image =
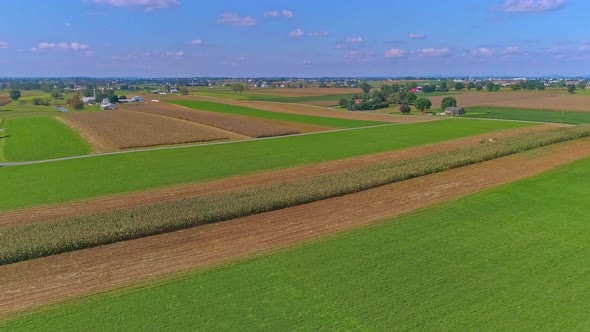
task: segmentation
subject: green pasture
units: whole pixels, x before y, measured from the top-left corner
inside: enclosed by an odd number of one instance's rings
[[[337,128],[348,128],[363,127],[384,124],[384,122],[361,120],[344,119],[305,115],[283,113],[260,110],[252,108],[205,101],[185,100],[177,100],[169,102],[179,105],[195,109],[206,111],[247,116],[266,119],[300,123],[318,125]]]
[[[0,136],[3,160],[12,161],[23,161],[40,160],[80,155],[91,153],[91,147],[80,135],[66,125],[52,117],[46,116],[39,117],[11,117],[4,119]]]
[[[9,331],[122,330],[226,331],[235,330],[275,331],[296,330],[347,330],[370,331],[412,330],[435,331],[543,331],[590,330],[590,241],[590,216],[587,212],[587,199],[590,195],[590,159],[585,159],[553,171],[359,229],[276,253],[129,289],[124,289],[70,302],[60,306],[28,314],[0,324],[0,329]]]
[[[108,155],[36,164],[0,168],[0,181],[4,189],[0,192],[0,210],[12,209],[43,204],[56,203],[112,194],[144,190],[152,188],[216,179],[267,170],[284,168],[410,147],[511,128],[526,126],[527,124],[502,121],[490,121],[470,120],[456,121],[448,120],[402,125],[396,125],[332,132],[212,145]]]
[[[329,94],[317,96],[288,96],[272,93],[265,93],[265,91],[260,89],[253,91],[246,91],[239,93],[232,90],[231,87],[216,87],[212,88],[206,87],[197,87],[190,90],[191,94],[209,97],[227,99],[242,99],[262,101],[267,101],[293,103],[300,103],[316,101],[336,101],[342,98],[351,98],[356,95],[362,95],[362,92],[356,88],[342,88],[342,94]],[[269,90],[275,91],[280,88],[270,89]]]
[[[590,123],[590,112],[562,111],[514,108],[492,107],[483,106],[481,107],[470,107],[466,108],[466,117],[477,118],[485,118],[511,120],[519,120],[545,122],[549,122],[571,124],[583,124]]]

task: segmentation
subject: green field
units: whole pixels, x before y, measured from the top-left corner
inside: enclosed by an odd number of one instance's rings
[[[590,123],[590,112],[560,111],[528,109],[493,107],[481,106],[483,107],[472,107],[466,108],[466,117],[477,118],[489,118],[496,119],[519,120],[545,122],[549,122],[571,124],[583,124]]]
[[[362,95],[361,89],[346,88],[342,88],[342,94],[329,94],[317,96],[283,96],[275,93],[269,94],[264,94],[265,91],[260,89],[253,91],[247,91],[240,93],[234,92],[231,87],[216,87],[214,88],[204,87],[191,88],[191,93],[195,95],[227,99],[241,99],[263,101],[267,101],[291,103],[299,103],[317,101],[336,101],[342,98],[351,98],[356,95]],[[275,91],[277,89],[270,89]]]
[[[42,116],[44,117],[14,117],[6,118],[2,124],[3,131],[0,136],[2,151],[2,159],[10,161],[24,161],[39,160],[87,154],[91,152],[91,148],[89,144],[72,129],[52,117]]]
[[[384,122],[360,120],[354,120],[304,115],[283,113],[260,110],[252,108],[205,101],[181,100],[171,101],[171,103],[195,109],[206,111],[247,116],[266,119],[300,123],[340,128],[348,128],[363,127],[384,124]]]
[[[590,159],[585,159],[544,174],[333,237],[273,254],[183,276],[160,283],[95,296],[18,318],[0,327],[6,330],[33,330],[40,327],[51,331],[96,329],[101,330],[255,330],[259,331],[308,330],[503,330],[586,330],[590,328],[590,241],[590,216],[587,212],[587,199],[590,195]]]
[[[474,135],[499,130],[524,126],[528,124],[499,121],[462,120],[458,121],[448,120],[360,129],[223,144],[149,151],[101,156],[30,165],[0,168],[0,180],[4,189],[0,192],[0,210],[12,209],[41,204],[54,203],[178,184],[216,179],[250,173],[257,171],[276,169],[387,151]]]

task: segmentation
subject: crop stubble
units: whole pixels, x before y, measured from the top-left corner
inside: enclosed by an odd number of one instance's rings
[[[230,138],[230,133],[224,132],[217,129],[183,121],[135,112],[117,110],[111,111],[84,113],[69,113],[65,116],[97,133],[117,148],[122,149],[160,145],[223,140]]]
[[[122,109],[151,114],[193,122],[233,132],[247,136],[260,138],[287,135],[300,133],[300,130],[294,125],[289,125],[279,124],[247,117],[216,113],[189,109],[181,106],[165,103],[146,103],[134,105],[125,105]],[[330,129],[318,126],[311,126],[316,128],[307,128],[307,131],[318,131]]]

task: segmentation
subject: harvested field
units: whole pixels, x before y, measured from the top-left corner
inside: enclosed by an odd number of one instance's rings
[[[0,106],[3,106],[9,103],[10,103],[11,99],[8,97],[0,97]]]
[[[412,116],[394,115],[378,114],[366,112],[353,112],[349,111],[333,110],[321,107],[301,104],[294,104],[275,102],[259,101],[216,99],[201,97],[177,97],[173,99],[214,101],[226,104],[248,107],[268,111],[281,113],[305,115],[327,117],[343,119],[375,121],[397,123],[410,123],[430,121],[440,120],[440,118],[429,116]]]
[[[85,113],[66,113],[66,117],[97,133],[114,146],[120,149],[143,147],[160,145],[223,140],[231,137],[230,133],[224,132],[216,129],[187,122],[148,114],[118,110],[112,111]]]
[[[541,132],[562,127],[558,125],[544,125],[504,130],[490,134],[485,134],[439,143],[396,151],[344,159],[307,166],[293,168],[284,170],[261,173],[227,179],[174,187],[130,194],[108,196],[90,200],[39,207],[9,212],[0,213],[0,229],[4,227],[35,223],[70,217],[94,214],[106,211],[118,210],[195,197],[231,190],[255,187],[306,178],[313,176],[332,174],[379,163],[397,160],[406,160],[423,156],[437,152],[447,151],[461,147],[473,146],[490,137],[497,139],[507,138],[526,133]]]
[[[14,312],[156,278],[164,275],[218,264],[233,259],[266,252],[371,223],[383,219],[530,176],[590,155],[590,146],[588,139],[558,144],[530,152],[492,160],[478,164],[397,183],[362,192],[300,206],[187,230],[44,258],[0,267],[0,311],[6,315]]]
[[[521,108],[526,108],[552,110],[590,111],[590,98],[586,96],[572,95],[566,94],[562,91],[527,91],[525,92],[472,92],[452,95],[457,99],[458,105],[462,107],[479,106],[491,106]],[[435,109],[439,107],[444,96],[429,97]]]
[[[72,128],[89,143],[90,143],[95,153],[103,153],[116,151],[118,150],[115,146],[98,134],[89,128],[81,124],[69,117],[57,116],[56,119],[62,122],[68,126]]]
[[[183,107],[166,103],[143,103],[145,104],[126,105],[122,106],[122,109],[179,119],[214,127],[244,135],[257,138],[266,137],[280,136],[300,133],[300,130],[294,126],[274,123],[253,118],[193,110]],[[327,130],[328,128],[317,126],[307,126],[306,132]]]

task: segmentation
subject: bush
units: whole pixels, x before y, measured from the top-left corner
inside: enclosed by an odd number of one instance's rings
[[[448,107],[455,107],[457,106],[457,102],[455,98],[451,96],[444,97],[441,103],[441,109],[444,110]]]
[[[399,111],[403,114],[408,114],[412,111],[411,110],[410,106],[406,104],[402,104],[399,108]]]

